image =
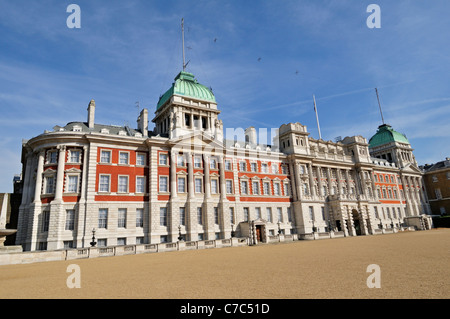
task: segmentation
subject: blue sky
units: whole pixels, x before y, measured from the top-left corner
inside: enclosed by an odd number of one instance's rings
[[[239,127],[276,128],[287,122],[299,122],[307,126],[312,137],[319,138],[311,95],[316,96],[323,140],[333,140],[338,136],[361,135],[369,139],[376,131],[381,121],[374,87],[379,88],[385,121],[410,139],[418,164],[437,162],[449,156],[450,82],[450,2],[446,0],[420,1],[291,0],[207,1],[104,1],[50,0],[46,1],[0,0],[0,145],[3,154],[0,158],[0,192],[11,192],[13,175],[21,172],[21,142],[58,126],[74,121],[87,121],[87,104],[92,99],[96,100],[96,122],[101,124],[128,125],[136,127],[137,101],[153,115],[159,96],[168,89],[182,66],[180,20],[185,18],[187,71],[192,72],[201,83],[213,89],[225,127]],[[67,6],[73,2],[81,7],[81,29],[69,29],[66,24]],[[369,29],[366,24],[367,6],[373,2],[381,7],[381,29]]]

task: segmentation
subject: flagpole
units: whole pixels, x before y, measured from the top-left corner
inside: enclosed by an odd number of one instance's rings
[[[317,109],[316,104],[315,96],[313,95],[314,104],[314,108],[316,116],[317,123],[319,136],[319,139],[322,139],[321,134],[319,121]]]
[[[376,93],[379,107],[382,120],[383,124],[385,124],[383,115],[381,106],[378,92],[377,88],[375,88]]]
[[[183,17],[181,21],[182,33],[182,45],[183,61],[183,70],[184,72],[186,68],[185,59],[185,50],[184,45],[185,47],[184,40],[184,19]]]

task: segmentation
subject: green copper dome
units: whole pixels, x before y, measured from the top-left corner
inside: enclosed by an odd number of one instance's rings
[[[193,74],[183,71],[178,74],[174,80],[174,82],[169,90],[161,96],[157,105],[157,110],[169,100],[171,96],[176,95],[191,97],[196,99],[203,100],[216,103],[215,97],[210,89],[201,84],[195,79]]]
[[[391,126],[387,124],[382,124],[384,125],[379,126],[377,133],[369,140],[369,148],[372,148],[380,145],[387,144],[393,142],[397,142],[401,143],[410,144],[408,140],[405,135],[398,132],[394,130]]]

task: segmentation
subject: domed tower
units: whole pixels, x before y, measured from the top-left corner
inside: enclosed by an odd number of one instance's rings
[[[171,138],[175,138],[198,131],[204,132],[220,140],[223,138],[223,131],[222,122],[217,119],[220,112],[217,108],[216,99],[211,89],[199,83],[191,73],[182,70],[175,78],[172,85],[159,99],[154,119],[152,120],[155,124],[155,134]]]
[[[388,160],[390,162],[401,168],[411,164],[417,165],[410,143],[405,135],[395,131],[389,124],[384,124],[380,126],[379,125],[377,133],[369,140],[369,151],[372,157]]]

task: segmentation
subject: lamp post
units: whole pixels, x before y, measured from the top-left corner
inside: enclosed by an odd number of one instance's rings
[[[234,238],[235,236],[234,228],[234,224],[231,224],[231,238]]]
[[[178,241],[182,241],[183,238],[181,232],[181,225],[179,225],[178,230],[179,230],[179,234]]]
[[[278,224],[278,236],[282,235],[281,234],[281,230],[280,225],[281,224],[279,220],[277,224]]]
[[[92,241],[90,243],[91,247],[95,247],[96,246],[95,237],[95,228],[93,228],[92,232],[93,236],[92,237]]]

